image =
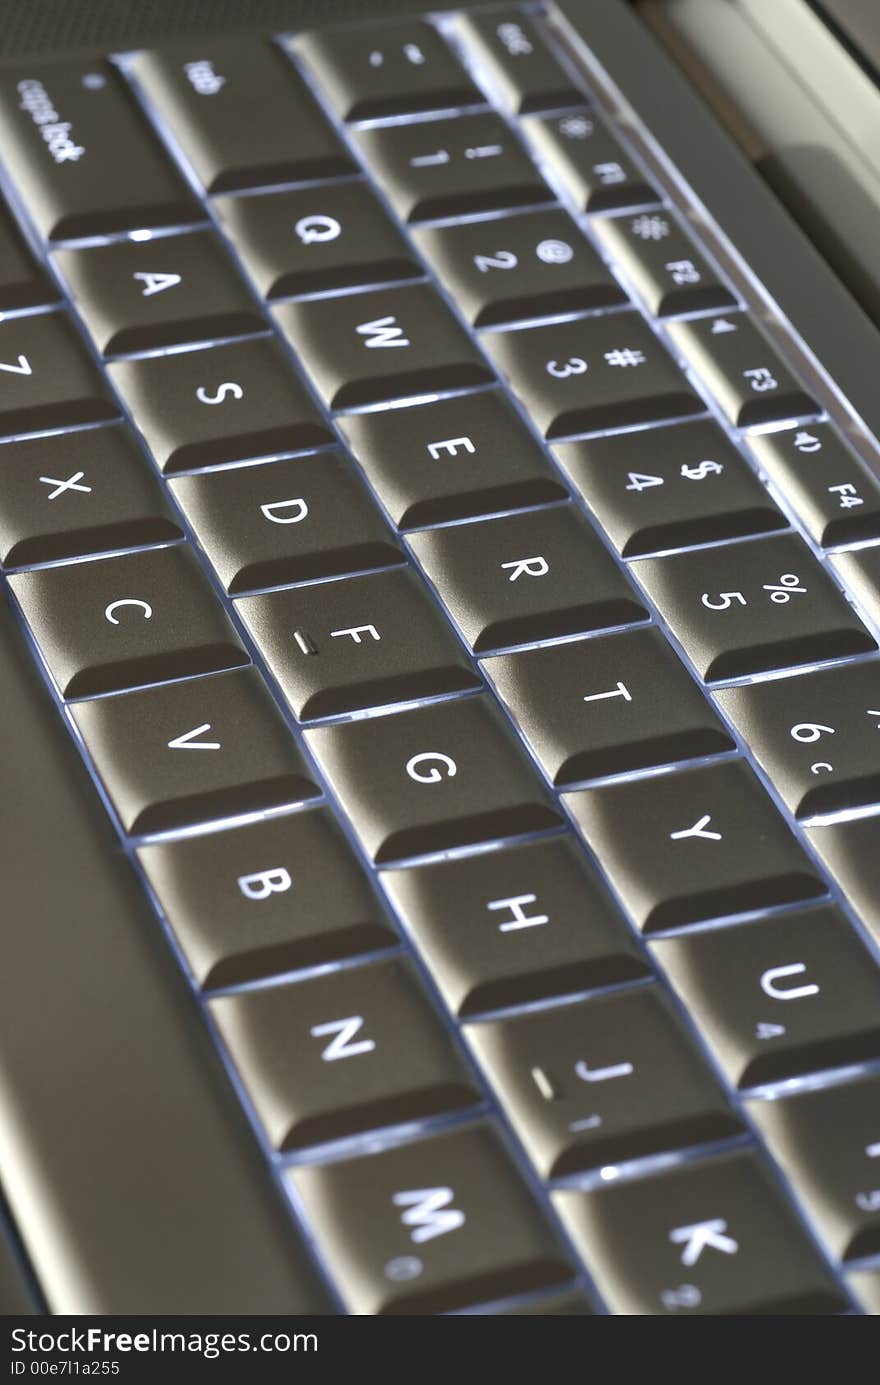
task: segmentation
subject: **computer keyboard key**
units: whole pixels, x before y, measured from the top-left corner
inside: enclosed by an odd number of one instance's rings
[[[288,303],[275,307],[275,316],[329,408],[342,409],[492,382],[493,372],[473,342],[431,286],[421,285]]]
[[[210,194],[253,186],[338,176],[356,171],[354,163],[296,69],[273,45],[240,33],[231,38],[213,38],[136,53],[129,68],[156,114],[177,142],[202,185]]]
[[[462,1016],[647,977],[651,969],[583,851],[572,837],[562,837],[428,865],[383,872],[382,884],[406,924],[449,1006]]]
[[[587,1169],[715,1141],[739,1133],[742,1127],[717,1081],[683,1029],[668,1000],[654,986],[540,1010],[533,1014],[466,1026],[465,1034],[542,1178],[558,1178]]]
[[[761,467],[791,505],[813,539],[823,547],[880,537],[880,484],[848,447],[841,436],[830,424],[820,423],[797,429],[783,430],[750,438],[749,445]]]
[[[356,1159],[296,1168],[288,1173],[351,1313],[358,1315],[432,1314],[567,1282],[573,1272],[568,1256],[492,1127],[483,1123]]]
[[[74,425],[102,422],[117,418],[120,410],[67,316],[60,313],[42,313],[9,318],[0,323],[0,435],[5,437]]]
[[[363,413],[342,418],[339,424],[354,454],[397,526],[404,528],[466,518],[497,511],[525,508],[566,498],[568,493],[535,439],[500,393],[487,391],[407,408]]]
[[[7,67],[0,83],[0,129],[6,165],[42,235],[49,239],[69,239],[143,228],[183,224],[204,219],[204,215],[114,70],[108,62],[80,60],[31,63],[16,70]]]
[[[706,699],[658,630],[652,628],[500,655],[483,661],[483,668],[514,717],[534,753],[554,784],[560,785],[732,750],[735,744]]]
[[[314,457],[281,460],[264,464],[231,467],[177,478],[169,484],[227,591],[236,594],[257,588],[328,577],[405,561],[399,545],[347,459],[326,451]]]
[[[837,881],[846,899],[875,939],[880,944],[880,816],[872,815],[806,828],[808,842],[819,855],[823,864]]]
[[[731,423],[741,428],[817,414],[820,409],[749,317],[739,312],[728,316],[669,323],[668,330],[674,346],[721,406]]]
[[[321,793],[256,670],[245,670],[76,704],[71,713],[125,830],[134,834],[153,834],[305,801]]]
[[[657,941],[654,951],[731,1081],[741,1088],[783,1081],[807,1073],[880,1057],[880,970],[846,918],[827,907]]]
[[[505,105],[515,114],[573,104],[582,99],[582,95],[547,45],[534,22],[517,8],[498,11],[464,14],[459,21],[459,31],[465,45],[487,70]]]
[[[629,913],[644,932],[650,933],[713,918],[810,899],[824,893],[826,886],[753,773],[741,760],[648,777],[639,781],[581,790],[566,795],[567,806]]]
[[[305,736],[371,857],[379,864],[560,826],[561,814],[513,736],[498,708],[486,697],[470,697],[372,719],[312,730]]]
[[[433,695],[478,689],[481,681],[415,570],[408,568],[246,597],[237,603],[237,609],[298,719],[309,719],[337,715]]]
[[[210,1011],[274,1148],[286,1152],[389,1125],[423,1118],[480,1104],[480,1088],[434,1010],[408,962],[394,959],[344,969],[316,978],[217,997],[209,1002]]]
[[[802,817],[880,803],[880,662],[872,660],[801,675],[722,689],[716,694],[722,709],[730,718],[792,812]]]
[[[182,539],[183,530],[149,465],[126,429],[111,427],[57,434],[5,443],[0,458],[0,561],[8,568],[83,556],[113,550]]]
[[[403,219],[410,222],[551,202],[554,195],[509,126],[494,113],[390,126],[357,132],[353,139],[367,164]]]
[[[599,118],[590,110],[584,109],[547,117],[531,117],[523,123],[524,132],[581,212],[595,212],[618,208],[658,203],[659,196],[633,158],[619,143]]]
[[[348,120],[368,119],[482,103],[484,99],[441,34],[426,22],[412,20],[395,23],[353,24],[309,32],[295,39],[294,50],[316,74],[319,83],[342,118]]]
[[[170,473],[324,446],[335,438],[277,343],[269,338],[110,364],[109,373],[122,394],[162,471]]]
[[[394,946],[399,939],[340,829],[328,812],[319,809],[272,817],[244,826],[140,846],[137,855],[197,983],[207,990],[232,986]]]
[[[86,766],[5,601],[0,606],[0,704],[11,731],[0,740],[3,791],[13,808],[4,819],[3,887],[18,924],[7,929],[0,980],[4,1099],[0,1105],[4,1192],[19,1227],[27,1233],[27,1251],[49,1312],[61,1315],[296,1313],[333,1312],[331,1300],[254,1140],[252,1130],[147,897],[140,887]],[[128,735],[117,748],[124,765],[138,738]],[[36,1021],[40,1040],[26,1040]]]
[[[217,200],[215,209],[263,297],[271,299],[420,277],[425,269],[368,185],[360,181],[349,181],[255,196],[225,197]]]
[[[526,329],[485,334],[481,340],[491,359],[508,379],[534,421],[549,440],[576,433],[650,422],[704,412],[704,403],[694,394],[656,336],[636,314],[618,313]]]
[[[832,580],[799,536],[770,537],[671,556],[639,559],[630,567],[705,680],[732,678],[875,650],[876,643]]]
[[[620,1315],[821,1315],[845,1312],[848,1305],[831,1274],[761,1158],[754,1152],[737,1152],[691,1163],[649,1178],[613,1183],[592,1191],[566,1190],[555,1193],[554,1202],[577,1249],[581,1251],[611,1312]]]
[[[873,628],[880,626],[880,545],[837,555],[831,559],[832,565],[844,587],[867,617]]]
[[[867,1315],[875,1315],[880,1316],[880,1267],[864,1269],[852,1272],[846,1276],[847,1285],[861,1310]]]
[[[67,698],[86,697],[150,683],[237,667],[250,662],[229,620],[206,581],[191,550],[182,545],[21,572],[9,581],[61,694]]]
[[[413,237],[460,309],[475,326],[481,327],[525,318],[549,316],[581,309],[596,309],[628,302],[625,293],[567,213],[558,210],[514,215],[500,220],[478,221],[415,230]]]
[[[748,1109],[775,1157],[790,1178],[835,1256],[844,1261],[880,1253],[880,1080],[874,1075],[771,1101],[752,1101]]]
[[[11,1227],[5,1217],[0,1224],[0,1314],[6,1317],[18,1317],[36,1315],[41,1312],[41,1305],[31,1277],[24,1263]]]
[[[646,619],[648,612],[587,521],[571,505],[411,534],[410,546],[474,651],[626,624]]]
[[[593,229],[613,262],[620,266],[653,315],[662,317],[711,309],[737,308],[737,300],[695,247],[690,238],[667,211],[595,219]]]
[[[207,341],[265,330],[265,320],[217,238],[204,231],[143,241],[126,240],[107,245],[57,251],[54,259],[99,350],[106,355],[150,350],[188,342]]]
[[[560,463],[622,555],[626,557],[786,528],[788,522],[743,458],[714,423],[702,420],[658,429],[596,437],[558,445],[554,450]]]
[[[38,264],[14,220],[4,203],[0,203],[0,312],[45,305],[57,302],[60,296],[54,283],[43,267]]]

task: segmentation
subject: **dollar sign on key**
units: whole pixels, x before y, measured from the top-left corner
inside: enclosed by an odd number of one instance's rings
[[[715,461],[711,460],[705,460],[694,466],[682,465],[681,470],[682,477],[693,480],[701,480],[712,474],[720,474],[723,470],[723,466]]]

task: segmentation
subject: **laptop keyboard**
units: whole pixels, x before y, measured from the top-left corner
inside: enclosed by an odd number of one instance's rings
[[[0,79],[0,123],[11,211],[0,225],[0,556],[21,617],[220,1049],[263,1151],[338,1310],[353,1313],[840,1313],[870,1305],[880,1273],[878,816],[880,797],[880,548],[840,549],[880,538],[880,490],[828,390],[783,324],[755,307],[719,236],[660,174],[649,137],[590,86],[543,13],[513,7],[127,54],[110,61],[37,63]]]

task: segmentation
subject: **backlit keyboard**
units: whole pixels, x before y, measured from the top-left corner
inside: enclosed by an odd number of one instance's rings
[[[0,73],[0,139],[9,207],[0,226],[0,559],[18,616],[194,997],[252,1127],[267,1185],[276,1181],[310,1288],[280,1293],[272,1312],[548,1314],[837,1313],[868,1310],[880,1280],[880,544],[877,453],[847,425],[833,391],[705,215],[667,173],[650,136],[585,76],[561,33],[539,9],[509,7],[260,38],[225,38],[86,61],[37,62]],[[145,1025],[134,1081],[161,1083]]]

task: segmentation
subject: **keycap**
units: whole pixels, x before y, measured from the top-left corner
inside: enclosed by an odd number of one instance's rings
[[[705,679],[724,679],[870,651],[877,645],[831,579],[800,538],[785,535],[665,557],[639,559],[631,569]]]
[[[711,267],[673,216],[664,211],[658,213],[646,212],[633,215],[599,218],[593,224],[593,229],[613,263],[620,266],[652,314],[661,317],[710,309],[737,308],[737,300],[720,279],[717,270]]]
[[[582,641],[574,641],[488,658],[482,666],[518,723],[533,752],[554,784],[560,785],[731,750],[735,745],[706,699],[657,629],[650,628]]]
[[[819,855],[823,864],[839,884],[845,897],[875,939],[880,942],[880,817],[873,815],[829,824],[809,827],[806,834],[809,843]]]
[[[29,63],[25,69],[7,69],[0,83],[0,128],[6,165],[42,235],[49,239],[68,239],[142,228],[182,224],[204,219],[202,212],[133,103],[113,67],[103,61],[75,60]]]
[[[393,946],[399,940],[385,912],[331,814],[321,809],[281,815],[230,830],[141,845],[137,856],[198,984],[208,990],[232,986]]]
[[[832,565],[845,589],[864,612],[873,627],[880,626],[880,546],[838,555],[831,560]]]
[[[183,531],[148,464],[126,429],[114,427],[75,431],[6,443],[0,452],[0,561],[8,568],[181,539]]]
[[[441,1312],[565,1282],[571,1275],[570,1260],[491,1126],[482,1123],[356,1159],[292,1169],[288,1174],[352,1314],[424,1314]]]
[[[673,345],[707,387],[732,423],[742,428],[816,414],[818,406],[749,318],[737,312],[731,316],[672,322],[668,329]]]
[[[409,568],[247,597],[237,603],[238,611],[298,719],[332,716],[426,696],[477,689],[482,682],[415,571]]]
[[[629,783],[580,790],[566,796],[566,804],[623,903],[641,929],[649,933],[712,918],[809,899],[825,892],[824,884],[752,772],[742,761],[736,761],[660,775]]]
[[[404,561],[404,556],[384,519],[345,459],[328,452],[315,456],[219,470],[177,478],[169,484],[227,591],[234,594],[288,582],[318,579]]]
[[[567,498],[565,487],[545,457],[539,445],[499,392],[487,391],[412,407],[352,415],[340,419],[340,426],[356,458],[382,500],[392,520],[402,528],[472,517],[495,511],[522,508]]]
[[[372,858],[379,864],[561,825],[561,815],[512,736],[498,709],[486,698],[469,698],[368,720],[307,731],[306,738]]]
[[[880,1248],[880,1092],[877,1075],[771,1101],[751,1101],[747,1107],[776,1159],[790,1178],[836,1258],[844,1260],[876,1254]]]
[[[16,574],[9,581],[63,697],[85,697],[154,682],[236,667],[248,663],[248,657],[188,548],[170,547]]]
[[[216,211],[263,296],[270,299],[413,278],[423,273],[423,266],[367,184],[356,180],[256,196],[218,198]]]
[[[676,1018],[669,1002],[653,987],[540,1010],[523,1016],[467,1026],[465,1034],[542,1178],[556,1178],[601,1165],[701,1144],[736,1134],[741,1127],[722,1090]]]
[[[554,194],[508,125],[496,114],[483,114],[357,131],[353,142],[403,220],[413,222],[551,202]]]
[[[480,1089],[420,986],[410,962],[394,959],[336,971],[321,977],[214,998],[208,1006],[274,1148],[287,1152],[380,1127],[463,1109],[480,1102]]]
[[[65,314],[51,313],[13,317],[0,324],[0,435],[7,436],[83,424],[102,422],[118,417],[120,411]]]
[[[244,670],[222,676],[190,680],[110,698],[82,701],[72,709],[74,720],[125,830],[134,834],[151,834],[309,800],[320,792],[257,672]]]
[[[267,338],[137,360],[113,362],[108,369],[161,469],[168,473],[322,446],[334,440],[331,432],[277,344]]]
[[[382,872],[382,883],[416,943],[447,1003],[461,1016],[642,978],[650,974],[649,966],[578,844],[568,836],[423,866]]]
[[[546,43],[533,21],[514,7],[499,12],[466,14],[461,16],[459,27],[464,44],[487,70],[492,83],[498,90],[506,107],[516,114],[573,104],[583,98]]]
[[[730,717],[789,808],[802,817],[880,802],[880,663],[874,660],[801,675],[723,689],[716,695],[723,711]]]
[[[596,309],[627,302],[625,293],[565,211],[548,211],[519,214],[503,218],[419,229],[414,232],[415,241],[453,297],[456,304],[475,326],[495,325],[522,318],[546,316],[581,309]]]
[[[149,104],[177,142],[202,185],[211,193],[262,185],[337,176],[354,171],[354,165],[302,78],[275,46],[239,32],[234,37],[192,41],[135,54],[129,65]],[[290,130],[297,130],[297,139],[290,139]]]
[[[837,911],[826,907],[657,941],[654,950],[732,1083],[744,1088],[781,1081],[829,1067],[880,1057],[880,971],[849,922]]]
[[[0,1224],[0,1313],[7,1317],[33,1315],[41,1312],[41,1305],[30,1273],[23,1259],[11,1227],[5,1217]]]
[[[42,266],[38,264],[25,241],[5,203],[0,202],[0,312],[49,304],[57,301],[60,296],[57,289]]]
[[[512,644],[645,620],[647,613],[627,580],[584,518],[572,507],[566,506],[469,524],[411,534],[411,548],[475,652]]]
[[[847,1284],[857,1301],[860,1308],[868,1315],[880,1315],[880,1268],[875,1269],[865,1269],[850,1273],[847,1277]]]
[[[549,440],[580,432],[651,422],[703,412],[704,407],[650,329],[635,314],[617,313],[528,329],[483,335],[482,341],[492,361],[507,378],[541,431]]]
[[[880,537],[880,486],[831,425],[819,423],[805,428],[782,430],[752,437],[749,444],[760,465],[792,507],[812,538],[824,546]]]
[[[315,74],[322,89],[343,120],[360,120],[481,103],[483,98],[442,36],[429,24],[417,20],[383,24],[367,23],[307,32],[296,39],[295,50]]]
[[[521,1302],[504,1307],[494,1307],[483,1310],[485,1314],[498,1315],[559,1316],[578,1315],[594,1315],[594,1309],[589,1298],[583,1292],[573,1291],[569,1293],[546,1295],[542,1295],[540,1299]]]
[[[307,370],[328,407],[342,409],[492,382],[493,373],[483,356],[431,287],[419,285],[338,297],[281,304],[274,311],[279,324]]]
[[[143,351],[189,342],[200,342],[265,330],[265,320],[217,238],[205,231],[142,241],[126,240],[109,245],[58,251],[54,259],[99,350],[107,355]]]
[[[0,1032],[4,1093],[0,1111],[4,1192],[16,1223],[27,1233],[25,1248],[52,1314],[331,1312],[332,1306],[255,1143],[250,1128],[148,901],[136,881],[92,781],[4,600],[0,605],[0,702],[13,732],[0,740],[0,773],[11,811],[4,824],[4,889],[19,921],[5,941],[0,981]],[[76,1139],[59,1138],[61,1130],[76,1131]]]
[[[557,445],[554,451],[563,468],[621,554],[626,557],[784,528],[788,523],[748,465],[715,423],[700,420],[680,425],[591,438]]]
[[[548,164],[556,178],[581,211],[594,212],[659,202],[658,195],[631,154],[625,150],[600,119],[591,110],[576,110],[563,115],[530,118],[522,123],[528,141],[533,143],[539,156]]]
[[[627,1315],[821,1315],[845,1311],[847,1305],[839,1288],[758,1154],[738,1152],[685,1165],[649,1178],[606,1185],[594,1191],[564,1190],[553,1195],[555,1204],[575,1245],[583,1254],[612,1313]]]

